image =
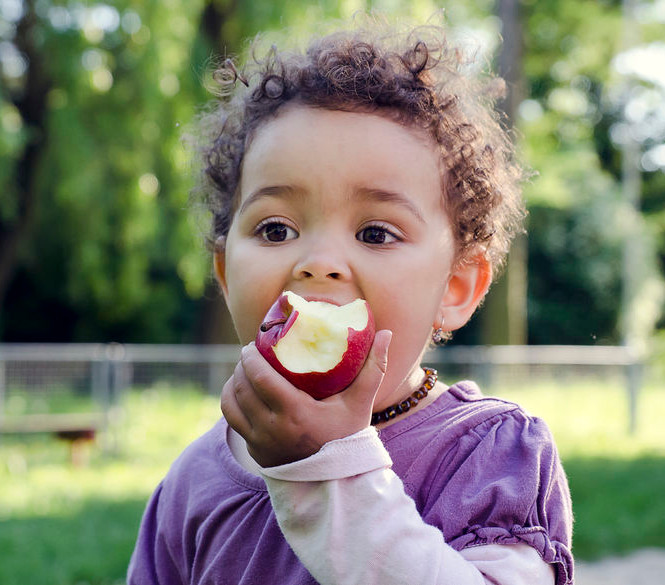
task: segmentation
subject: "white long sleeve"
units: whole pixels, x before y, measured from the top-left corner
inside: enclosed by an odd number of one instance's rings
[[[551,569],[529,545],[485,545],[458,552],[444,542],[442,531],[422,521],[413,501],[404,491],[402,482],[390,468],[391,461],[374,428],[368,428],[349,437],[328,443],[316,454],[302,461],[260,470],[266,482],[279,525],[290,545],[305,566],[321,585],[489,585],[552,585],[555,576]]]

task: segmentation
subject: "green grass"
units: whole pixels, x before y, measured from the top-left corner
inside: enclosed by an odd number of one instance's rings
[[[87,467],[75,468],[69,462],[68,445],[45,436],[0,438],[0,582],[4,585],[122,585],[145,502],[177,454],[193,439],[209,428],[218,417],[218,399],[193,390],[162,387],[127,395],[113,434],[101,437]],[[528,411],[547,420],[557,440],[570,482],[576,518],[574,552],[578,558],[591,559],[647,546],[665,547],[665,440],[661,420],[665,410],[665,390],[650,387],[641,395],[637,434],[627,435],[627,401],[621,386],[540,386],[536,388],[495,392],[522,404]],[[112,455],[104,454],[100,446],[116,442]]]
[[[100,407],[92,398],[89,391],[82,393],[76,393],[65,387],[49,387],[48,391],[38,392],[13,388],[8,394],[5,400],[3,416],[10,420],[26,415],[49,413],[49,414],[66,413],[83,413],[99,411]]]
[[[77,468],[70,464],[68,445],[45,436],[0,438],[0,580],[3,585],[108,585],[124,583],[124,577],[146,500],[179,452],[192,440],[207,430],[219,416],[218,399],[187,388],[177,390],[164,387],[127,395],[113,433],[101,437],[87,467]],[[112,454],[104,453],[100,447],[104,444],[114,446]]]

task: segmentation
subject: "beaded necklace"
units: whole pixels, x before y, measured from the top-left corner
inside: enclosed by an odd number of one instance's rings
[[[438,377],[438,373],[435,369],[425,367],[423,369],[426,376],[425,380],[421,386],[410,396],[401,402],[388,407],[380,412],[372,414],[371,424],[376,425],[382,422],[386,422],[398,416],[407,412],[413,407],[417,405],[419,401],[425,398],[434,386]]]

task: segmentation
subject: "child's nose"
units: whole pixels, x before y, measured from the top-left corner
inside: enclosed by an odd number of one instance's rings
[[[338,246],[328,245],[308,244],[305,249],[302,256],[293,268],[293,275],[295,279],[328,280],[348,280],[351,276],[351,270],[344,253],[343,249]]]

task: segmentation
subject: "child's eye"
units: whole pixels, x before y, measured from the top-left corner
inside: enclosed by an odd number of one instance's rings
[[[255,233],[265,241],[273,243],[283,242],[288,240],[297,238],[298,234],[294,229],[279,221],[273,220],[268,220],[258,225]]]
[[[400,238],[398,237],[386,228],[379,225],[370,225],[359,231],[356,235],[356,239],[364,243],[373,244],[385,244],[400,241]]]

